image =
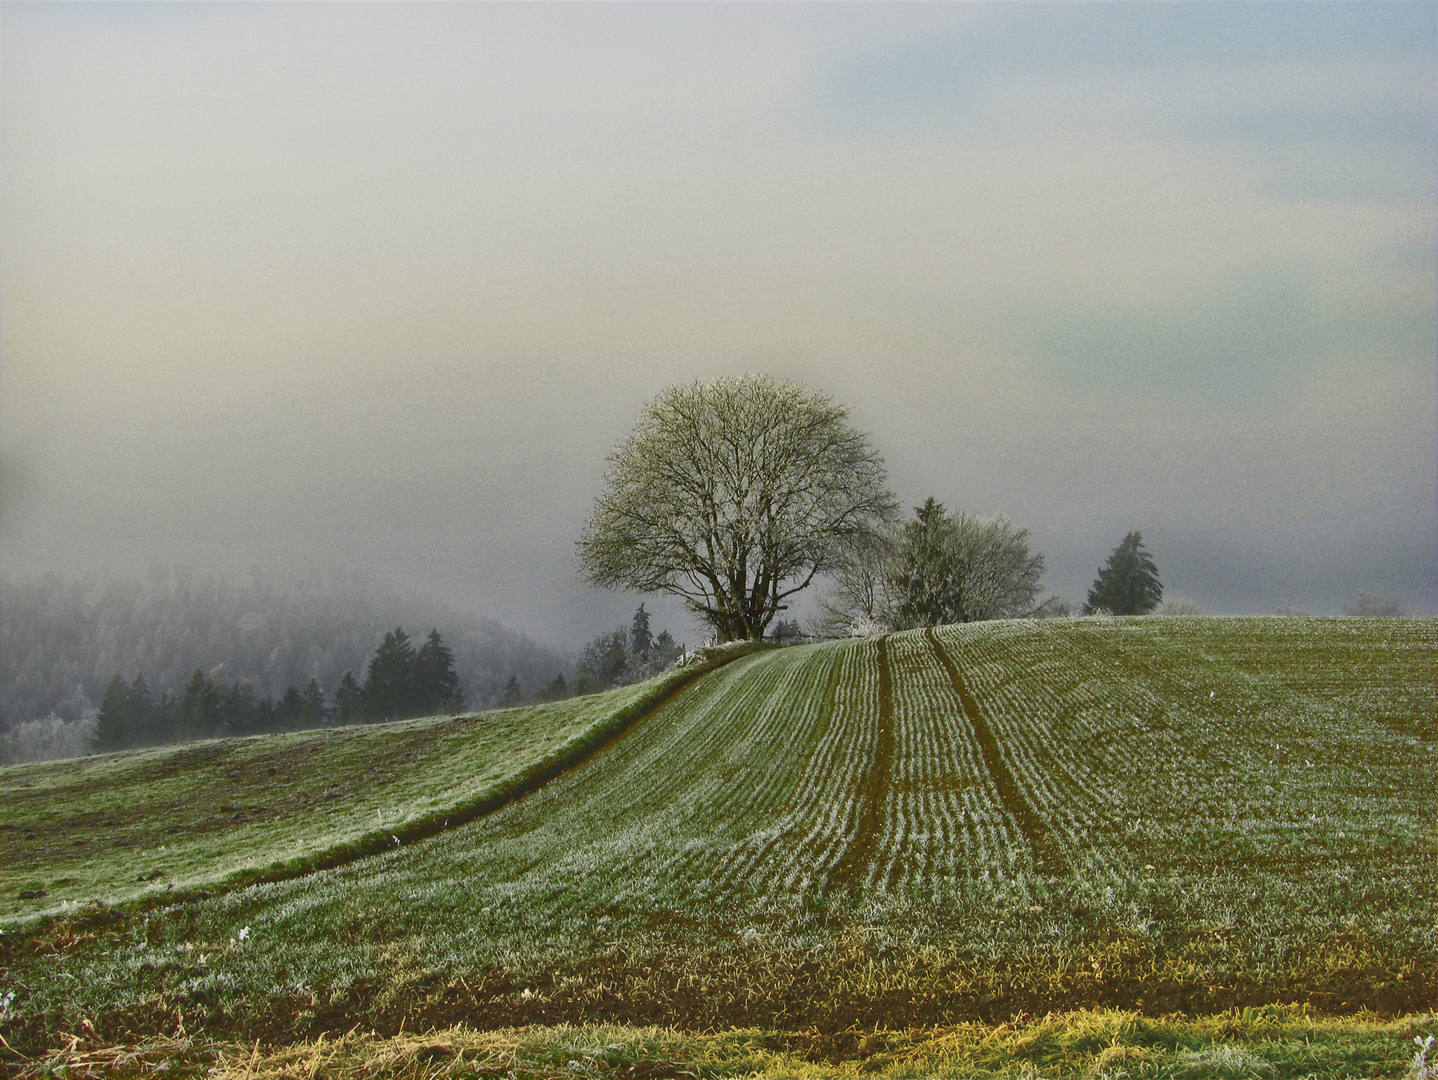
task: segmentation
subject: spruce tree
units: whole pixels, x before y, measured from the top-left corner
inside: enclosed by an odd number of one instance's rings
[[[302,716],[304,707],[304,703],[299,690],[293,685],[289,685],[286,689],[281,699],[277,704],[277,718],[278,726],[283,730],[293,730],[303,726]]]
[[[369,662],[363,689],[365,710],[373,719],[390,720],[412,715],[416,676],[415,655],[408,636],[402,628],[398,628],[387,634]]]
[[[416,655],[415,662],[416,689],[413,706],[419,715],[461,711],[464,703],[463,687],[454,669],[453,653],[443,642],[438,630],[433,628]]]
[[[330,718],[323,692],[316,679],[312,677],[301,694],[300,722],[306,728],[316,727],[328,723]]]
[[[220,734],[221,721],[222,687],[216,684],[220,681],[208,675],[202,670],[197,668],[185,688],[178,702],[178,728],[176,735],[183,740],[210,738]]]
[[[652,652],[653,661],[661,671],[680,657],[681,647],[674,639],[668,630],[663,630],[655,640]]]
[[[129,689],[120,675],[116,674],[107,686],[98,712],[93,743],[96,750],[102,751],[119,750],[135,744],[136,736],[131,718]]]
[[[362,718],[364,710],[364,698],[363,691],[351,670],[346,669],[334,693],[333,720],[336,724],[347,724],[357,722]]]
[[[1086,615],[1101,611],[1116,615],[1141,615],[1151,612],[1161,600],[1163,591],[1153,559],[1143,547],[1141,533],[1133,530],[1112,552],[1105,567],[1101,568],[1089,592],[1082,612]]]
[[[147,681],[142,672],[138,672],[128,689],[129,703],[129,718],[132,741],[130,745],[158,744],[167,741],[161,731],[157,730],[157,708]]]
[[[648,660],[653,644],[653,638],[650,628],[650,619],[642,602],[632,619],[630,634],[630,651],[641,660]]]
[[[502,708],[510,708],[520,706],[523,702],[523,691],[516,676],[511,676],[498,702],[498,706]]]
[[[554,702],[566,699],[570,696],[569,688],[562,672],[556,674],[555,678],[543,688],[537,696],[537,700],[543,702]]]
[[[260,708],[261,702],[248,682],[240,681],[227,685],[221,680],[216,687],[220,693],[218,712],[218,722],[213,734],[227,737],[274,730],[276,725]]]

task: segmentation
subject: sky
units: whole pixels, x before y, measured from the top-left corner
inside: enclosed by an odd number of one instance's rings
[[[1011,517],[1046,556],[1045,590],[1078,601],[1123,535],[1140,529],[1167,590],[1216,613],[1337,612],[1363,592],[1397,596],[1416,612],[1438,608],[1438,4],[960,4],[6,3],[0,6],[0,569],[13,575],[315,562],[356,567],[571,648],[628,616],[642,597],[589,590],[573,551],[611,454],[664,386],[753,370],[803,382],[841,401],[884,458],[899,500]],[[673,602],[647,600],[680,639],[697,635]]]

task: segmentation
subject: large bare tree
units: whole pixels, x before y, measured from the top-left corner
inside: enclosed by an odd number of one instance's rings
[[[848,409],[812,389],[761,374],[670,387],[649,404],[634,433],[611,455],[601,494],[577,547],[584,576],[594,586],[678,595],[724,641],[760,638],[785,601],[831,567],[852,539],[889,521],[897,510],[881,461],[865,435],[847,424]]]

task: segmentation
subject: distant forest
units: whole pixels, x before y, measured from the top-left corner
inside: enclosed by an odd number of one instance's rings
[[[312,682],[331,699],[347,670],[362,678],[376,650],[399,625],[410,628],[422,639],[432,628],[442,635],[469,709],[495,706],[507,687],[543,688],[573,663],[561,653],[502,625],[413,594],[402,593],[367,576],[333,570],[259,570],[227,575],[170,568],[135,577],[50,575],[24,580],[0,576],[0,727],[8,761],[86,751],[81,735],[93,734],[94,717],[115,675],[130,683],[142,674],[149,693],[181,697],[199,670],[214,684],[247,684],[255,697],[280,703]]]

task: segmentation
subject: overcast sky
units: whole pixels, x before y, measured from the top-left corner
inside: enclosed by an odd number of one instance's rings
[[[1363,591],[1401,595],[1412,609],[1438,608],[1438,6],[1428,3],[943,5],[5,4],[0,75],[0,558],[7,573],[318,560],[368,569],[571,647],[629,613],[638,597],[592,593],[578,581],[573,546],[598,491],[605,458],[666,384],[756,370],[801,380],[843,401],[885,457],[899,498],[1013,517],[1047,556],[1046,590],[1081,600],[1099,565],[1128,530],[1141,529],[1167,588],[1216,612],[1337,611]]]

